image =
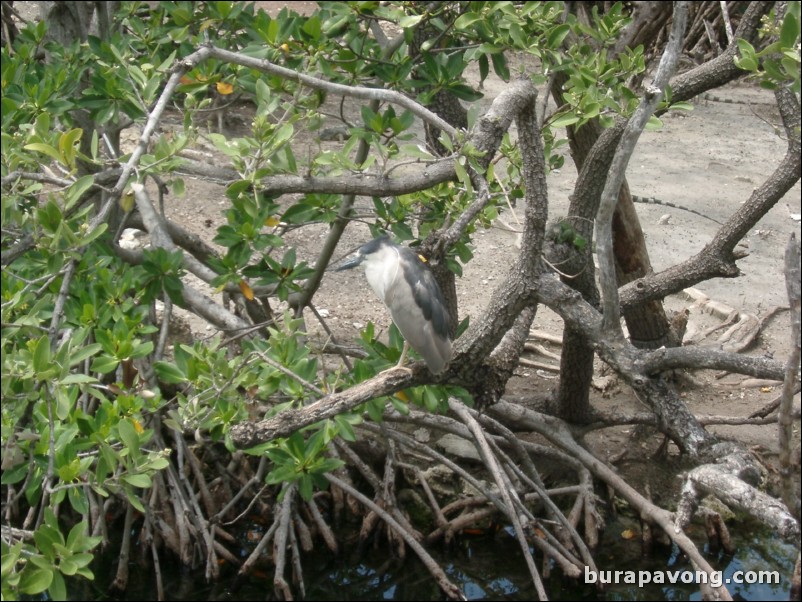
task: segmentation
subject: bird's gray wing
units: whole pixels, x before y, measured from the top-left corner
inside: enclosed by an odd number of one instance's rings
[[[441,372],[451,358],[452,353],[450,335],[449,315],[439,286],[430,270],[413,251],[403,248],[398,251],[405,254],[402,272],[395,277],[398,279],[403,278],[405,282],[395,282],[393,287],[394,295],[387,302],[395,323],[408,343],[422,356],[433,373]]]

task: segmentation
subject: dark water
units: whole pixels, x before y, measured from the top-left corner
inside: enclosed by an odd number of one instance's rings
[[[337,557],[322,546],[304,557],[305,600],[350,600],[434,601],[445,599],[430,575],[411,553],[404,562],[394,560],[385,547],[369,548],[357,555],[355,547]],[[511,534],[503,530],[493,535],[463,538],[447,550],[436,552],[435,557],[469,600],[534,600],[535,594],[521,554]],[[708,554],[708,559],[725,579],[734,577],[737,571],[778,571],[780,584],[727,584],[735,600],[787,600],[796,552],[793,546],[779,540],[767,530],[742,527],[732,535],[739,549],[734,556]],[[271,567],[267,566],[233,590],[233,575],[213,584],[205,584],[202,571],[191,572],[164,561],[162,568],[166,600],[274,600]],[[602,591],[591,585],[564,577],[554,569],[545,584],[550,600],[700,600],[698,587],[691,583],[639,586],[625,583],[611,584]],[[692,569],[675,549],[658,547],[651,558],[642,558],[639,538],[626,541],[619,536],[626,526],[610,524],[595,559],[600,570],[658,571],[664,576],[669,571],[681,571],[686,579]],[[131,584],[124,597],[111,598],[104,592],[117,565],[108,555],[95,566],[96,582],[71,584],[70,591],[74,600],[156,600],[155,580],[152,573],[137,566],[131,566]],[[702,534],[692,534],[698,541]],[[296,589],[296,599],[302,599]]]

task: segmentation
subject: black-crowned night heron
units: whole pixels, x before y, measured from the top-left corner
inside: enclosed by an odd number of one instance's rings
[[[451,358],[452,352],[449,323],[449,316],[441,290],[429,268],[415,252],[392,242],[385,236],[373,240],[360,247],[355,255],[344,262],[336,271],[348,269],[364,263],[366,278],[376,294],[390,310],[392,318],[405,340],[405,347],[398,365],[402,365],[405,359],[408,344],[423,358],[431,371],[436,374],[443,371]]]

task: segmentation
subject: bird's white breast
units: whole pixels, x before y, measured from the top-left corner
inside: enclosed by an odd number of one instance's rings
[[[392,283],[400,276],[399,271],[399,258],[398,253],[393,247],[385,246],[378,251],[367,256],[364,261],[366,277],[370,285],[376,294],[385,304],[389,305],[392,300]]]

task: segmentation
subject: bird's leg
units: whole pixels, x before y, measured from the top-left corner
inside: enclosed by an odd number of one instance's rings
[[[396,368],[405,368],[404,364],[406,360],[409,349],[409,345],[405,339],[404,343],[402,353],[398,363],[397,362]]]
[[[386,369],[385,371],[397,370],[400,369],[412,373],[412,369],[404,365],[408,353],[409,347],[408,343],[405,340],[401,356],[397,364],[392,368]]]

